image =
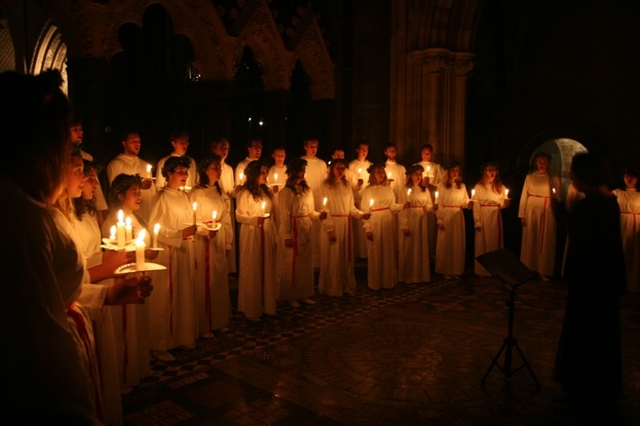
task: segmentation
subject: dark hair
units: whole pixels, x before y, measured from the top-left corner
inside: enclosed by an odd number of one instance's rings
[[[112,182],[108,197],[109,207],[110,210],[118,210],[122,205],[119,195],[125,195],[128,190],[134,185],[141,186],[143,179],[139,174],[131,175],[122,173],[116,176]]]
[[[501,180],[499,176],[499,166],[497,163],[489,162],[481,166],[481,176],[478,182],[481,186],[482,185],[486,184],[485,176],[485,172],[488,168],[492,167],[496,169],[496,174],[494,179],[491,185],[491,188],[493,192],[498,194],[502,192],[502,184]]]
[[[422,151],[424,149],[428,149],[433,153],[434,150],[432,145],[427,143],[421,146],[420,151]]]
[[[170,156],[165,162],[162,168],[161,172],[163,177],[168,178],[168,173],[173,172],[179,167],[184,167],[189,169],[191,165],[191,161],[189,157],[185,156]]]
[[[295,192],[296,192],[296,186],[295,181],[299,173],[306,167],[308,163],[305,159],[297,157],[293,159],[287,164],[287,168],[286,173],[288,177],[286,181],[285,187],[289,188]],[[303,179],[299,184],[304,192],[309,189],[309,185]]]
[[[69,128],[71,109],[69,102],[60,89],[62,78],[58,71],[50,70],[36,76],[24,75],[11,71],[0,74],[0,141],[6,149],[11,149],[11,161],[6,161],[0,172],[0,177],[22,189],[26,194],[39,201],[51,204],[62,192],[70,155],[70,137]]]
[[[624,182],[624,177],[625,175],[629,175],[634,177],[639,180],[636,182],[636,186],[635,186],[637,190],[640,190],[640,172],[637,168],[631,167],[626,167],[628,168],[624,168],[621,174],[622,181],[620,187],[621,188],[626,190],[626,185]]]
[[[596,187],[602,185],[610,186],[612,182],[612,170],[608,159],[603,154],[584,152],[575,155],[572,160],[571,169],[572,178],[577,181],[588,185],[592,187]]]
[[[189,138],[189,133],[183,130],[175,130],[171,132],[170,137],[170,141],[175,141],[180,139]]]
[[[205,188],[210,185],[209,178],[206,172],[210,165],[214,163],[222,164],[222,158],[217,155],[213,154],[208,157],[204,159],[199,162],[197,168],[199,176],[199,181],[198,186]],[[219,184],[218,180],[214,185],[218,193],[218,194],[222,195],[222,191]]]
[[[332,187],[338,182],[334,174],[334,170],[337,165],[340,164],[344,165],[346,169],[348,166],[345,160],[340,158],[332,160],[329,166],[329,172],[327,178],[325,179],[325,183]],[[346,186],[349,185],[346,179],[346,175],[343,175],[340,181]]]
[[[369,185],[375,185],[374,177],[373,177],[375,169],[380,169],[384,170],[385,169],[385,165],[381,163],[374,163],[367,168],[367,172],[369,173],[369,179],[368,181]],[[380,185],[384,185],[388,182],[387,175],[385,172],[384,177],[384,178]]]
[[[134,134],[140,136],[140,132],[136,129],[134,128],[130,128],[122,131],[120,135],[120,141],[124,142],[125,141],[128,139],[129,135]]]
[[[264,195],[265,195],[271,199],[273,198],[273,194],[269,187],[265,184],[259,184],[258,179],[261,173],[263,167],[267,167],[266,163],[261,160],[253,160],[247,164],[244,173],[246,177],[245,183],[242,190],[246,190],[253,195],[254,200],[262,199]]]
[[[408,167],[406,171],[405,186],[408,188],[413,188],[414,186],[411,176],[411,175],[417,171],[420,171],[420,173],[424,173],[424,167],[417,163]],[[423,185],[422,181],[422,179],[418,185],[418,186],[423,192],[427,189],[426,185]]]
[[[397,145],[394,143],[390,143],[392,142],[388,143],[387,143],[384,148],[385,152],[388,148],[392,148],[392,147],[397,149]]]
[[[356,141],[356,149],[360,148],[362,145],[366,145],[368,147],[370,146],[369,142],[365,139],[361,138]]]
[[[459,162],[452,162],[446,169],[446,177],[444,183],[446,188],[451,188],[455,182],[455,184],[457,189],[461,188],[462,182],[462,173],[460,172],[457,179],[453,182],[450,181],[449,171],[452,169],[457,167],[461,169],[461,163]]]

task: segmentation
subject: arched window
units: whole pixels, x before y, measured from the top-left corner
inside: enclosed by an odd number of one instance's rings
[[[62,39],[61,33],[57,27],[48,21],[39,35],[29,69],[29,73],[36,75],[48,69],[55,69],[61,72],[63,80],[62,89],[66,95],[68,91],[66,66],[67,56],[67,48]]]
[[[570,167],[573,156],[579,153],[588,151],[579,141],[567,138],[557,138],[555,139],[550,139],[541,144],[533,153],[530,159],[530,164],[532,164],[533,159],[539,152],[545,152],[551,155],[551,171],[561,179],[563,197],[565,197],[570,183]]]

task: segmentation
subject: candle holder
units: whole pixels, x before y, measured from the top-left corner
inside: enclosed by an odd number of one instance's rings
[[[120,250],[131,251],[135,250],[135,239],[133,239],[126,241],[124,246],[118,245],[116,240],[113,240],[109,238],[103,238],[102,240],[103,244],[100,245],[100,247],[109,250],[119,251]]]
[[[217,231],[222,228],[222,224],[218,222],[214,223],[211,223],[203,225],[210,231]]]
[[[145,262],[144,267],[142,268],[138,268],[136,262],[132,263],[129,263],[121,266],[116,269],[114,273],[116,275],[124,275],[132,273],[167,270],[166,266],[154,263],[149,262]]]

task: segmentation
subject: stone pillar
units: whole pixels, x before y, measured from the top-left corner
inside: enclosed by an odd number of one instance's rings
[[[452,56],[450,71],[450,102],[448,110],[450,117],[448,121],[450,127],[448,133],[449,138],[448,145],[448,155],[452,161],[463,161],[465,157],[466,114],[467,98],[467,79],[469,74],[473,69],[475,65],[475,54],[467,52],[454,52]]]
[[[108,65],[104,60],[90,57],[81,58],[68,58],[67,63],[67,69],[69,93],[69,98],[75,113],[82,119],[84,128],[83,149],[93,155],[97,162],[105,163],[103,144],[104,140],[104,89],[109,70]]]

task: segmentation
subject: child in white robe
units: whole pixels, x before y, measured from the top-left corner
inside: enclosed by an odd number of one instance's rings
[[[627,168],[623,173],[624,187],[613,191],[616,196],[620,209],[621,232],[626,271],[627,287],[627,291],[631,293],[640,293],[640,194],[638,191],[638,185],[640,174],[636,169]]]

